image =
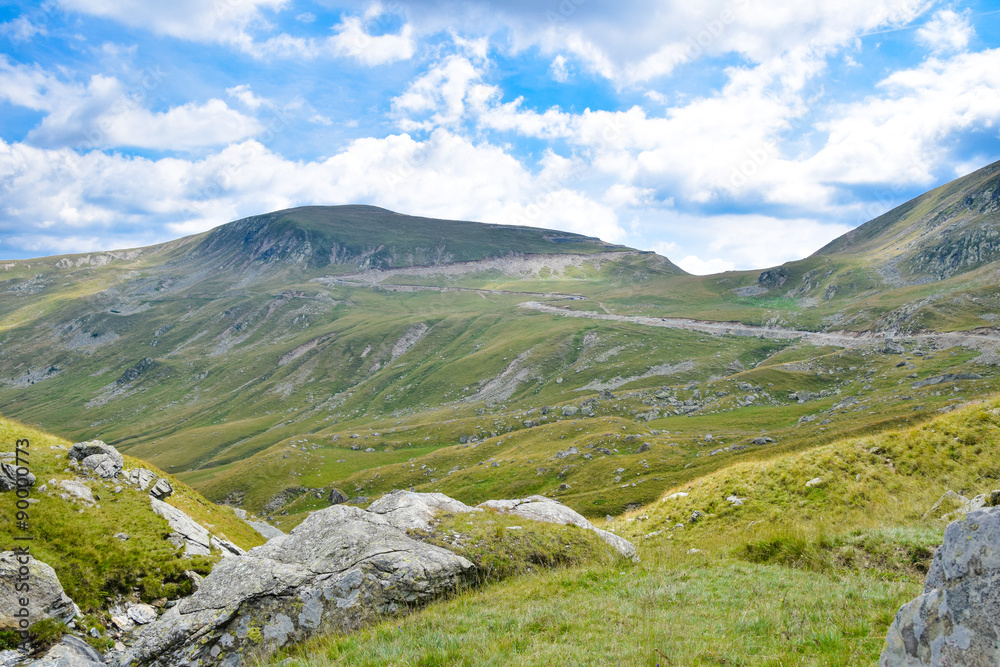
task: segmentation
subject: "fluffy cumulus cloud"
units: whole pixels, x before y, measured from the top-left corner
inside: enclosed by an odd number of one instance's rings
[[[613,210],[566,185],[553,187],[546,174],[533,174],[495,145],[475,143],[440,129],[423,142],[404,135],[357,140],[341,152],[321,162],[300,163],[284,159],[255,140],[240,142],[200,160],[131,158],[94,151],[82,155],[70,149],[45,149],[18,143],[0,145],[0,194],[8,216],[32,223],[6,226],[6,234],[18,227],[20,239],[44,239],[54,228],[114,230],[115,226],[154,221],[164,225],[165,235],[194,233],[240,217],[296,205],[369,203],[418,215],[554,228],[595,235],[614,242],[625,235]],[[441,198],[441,192],[454,192],[456,196]]]
[[[935,52],[962,51],[967,47],[975,32],[967,14],[963,15],[947,9],[936,12],[932,20],[922,27],[918,29],[917,34],[919,40],[930,49]]]
[[[45,114],[40,123],[27,134],[30,143],[48,147],[69,146],[79,148],[130,147],[183,149],[225,144],[252,136],[262,129],[258,121],[230,108],[221,100],[211,99],[203,103],[189,102],[157,113],[146,108],[148,92],[158,84],[157,74],[153,72],[143,79],[144,83],[130,89],[113,77],[95,75],[85,83],[68,82],[36,67],[16,65],[0,54],[0,99]]]

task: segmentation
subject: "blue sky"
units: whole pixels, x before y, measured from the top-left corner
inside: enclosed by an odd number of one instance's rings
[[[365,203],[417,215],[558,228],[662,253],[692,273],[767,267],[807,255],[835,237],[923,191],[1000,159],[1000,2],[905,0],[716,0],[660,2],[565,0],[339,2],[335,0],[51,0],[29,3],[0,1],[0,259],[140,246],[194,233],[243,217],[297,205]]]

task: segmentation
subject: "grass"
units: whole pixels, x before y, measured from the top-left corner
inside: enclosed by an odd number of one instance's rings
[[[165,521],[152,511],[147,494],[118,481],[93,481],[89,482],[98,503],[87,506],[59,497],[58,480],[77,478],[67,464],[66,451],[71,443],[11,420],[0,419],[0,441],[12,452],[17,439],[27,438],[30,442],[28,468],[38,479],[29,496],[36,501],[27,509],[31,554],[54,568],[68,595],[86,612],[105,610],[109,600],[134,596],[149,601],[159,598],[176,598],[191,592],[185,569],[207,574],[217,557],[185,557],[165,538],[170,531]],[[229,510],[209,503],[175,479],[167,476],[176,491],[167,501],[186,512],[214,532],[246,548],[262,543],[262,538]],[[0,495],[0,538],[7,544],[14,544],[13,537],[26,534],[15,523],[14,493]],[[149,465],[126,456],[126,468]],[[130,538],[123,541],[112,536],[124,532]],[[46,493],[39,489],[44,485],[49,488]],[[124,487],[115,493],[114,486]]]
[[[909,428],[849,439],[760,461],[735,463],[685,484],[607,526],[638,544],[640,564],[598,562],[522,574],[433,605],[402,619],[388,619],[356,634],[320,636],[277,656],[272,663],[314,667],[333,665],[545,665],[549,664],[722,665],[869,665],[877,662],[887,629],[899,606],[919,593],[935,546],[940,543],[944,522],[939,516],[923,516],[944,490],[953,489],[970,496],[1000,486],[997,444],[1000,439],[1000,401],[993,398]],[[469,530],[451,522],[445,534]],[[725,498],[738,495],[744,503],[735,507]],[[817,476],[824,481],[810,488],[804,484]],[[680,490],[688,496],[667,498]],[[704,517],[690,520],[695,509]]]

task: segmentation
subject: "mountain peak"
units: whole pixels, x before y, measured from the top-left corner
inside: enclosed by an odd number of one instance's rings
[[[219,269],[232,268],[249,263],[281,263],[304,264],[314,268],[338,264],[356,264],[360,268],[393,268],[444,264],[523,254],[589,254],[625,249],[593,237],[546,229],[428,218],[406,215],[369,205],[345,205],[341,206],[304,206],[246,218],[219,227],[206,233],[190,255],[200,261],[212,261]]]

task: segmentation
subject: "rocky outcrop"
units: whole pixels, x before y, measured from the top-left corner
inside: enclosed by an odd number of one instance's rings
[[[120,667],[165,667],[177,665],[234,666],[243,664],[243,655],[264,656],[285,645],[321,632],[354,630],[367,623],[411,609],[476,581],[475,565],[463,557],[417,538],[434,528],[434,520],[450,513],[483,512],[442,494],[395,491],[374,502],[368,510],[338,504],[313,513],[288,535],[281,535],[239,557],[225,558],[199,583],[195,593],[137,632],[135,644],[113,658]],[[581,526],[629,547],[623,553],[634,555],[635,551],[627,541],[593,527],[586,519],[555,501],[537,496],[518,501],[497,501],[483,505],[498,511],[509,511],[530,519]]]
[[[773,288],[782,286],[791,275],[787,267],[782,266],[764,271],[758,276],[758,285],[765,288]]]
[[[446,550],[414,540],[381,515],[354,507],[338,505],[313,513],[287,536],[275,538],[243,557],[223,559],[202,582],[197,592],[142,629],[135,644],[118,657],[118,664],[165,667],[182,664],[240,665],[243,655],[268,652],[321,631],[356,629],[369,620],[408,609],[472,582],[474,564]]]
[[[328,502],[332,505],[342,504],[348,501],[348,496],[340,490],[332,487],[328,495]]]
[[[29,663],[27,667],[102,667],[107,664],[98,652],[81,639],[71,635],[66,635],[40,659]]]
[[[246,520],[246,523],[259,533],[264,539],[269,539],[285,535],[284,531],[263,521]]]
[[[532,520],[560,524],[571,524],[592,531],[617,550],[622,556],[637,561],[638,557],[634,544],[610,532],[598,529],[579,513],[554,500],[538,495],[534,495],[523,499],[505,500],[492,500],[481,503],[478,507],[515,515]]]
[[[24,467],[4,462],[0,464],[0,492],[16,490],[19,483],[19,476],[21,480],[20,485],[29,487],[34,485],[36,480],[35,476]],[[22,474],[18,475],[19,469]]]
[[[925,582],[924,593],[901,608],[888,632],[886,643],[879,663],[880,667],[939,667],[952,666],[985,667],[1000,664],[1000,508],[991,507],[970,512],[962,519],[949,524],[945,531],[942,546],[936,551]]]
[[[182,511],[162,501],[150,497],[150,502],[153,510],[167,521],[172,532],[168,538],[177,548],[184,547],[186,556],[201,555],[210,555],[213,548],[219,550],[224,557],[236,555],[241,555],[245,553],[241,548],[212,534]]]
[[[0,553],[0,628],[18,628],[22,606],[20,602],[22,598],[27,600],[27,617],[33,624],[43,619],[52,618],[67,623],[80,614],[79,608],[65,593],[56,573],[49,565],[28,555],[8,551]],[[30,596],[16,590],[18,583],[27,583],[30,588]]]
[[[394,491],[373,502],[367,510],[382,516],[392,525],[402,530],[430,530],[432,521],[441,514],[474,512],[482,510],[468,506],[441,493],[421,493],[406,491]]]
[[[110,446],[99,440],[93,440],[73,444],[68,453],[69,458],[78,461],[84,469],[89,470],[100,477],[108,479],[114,478],[124,468],[124,460],[122,456],[114,447]]]

